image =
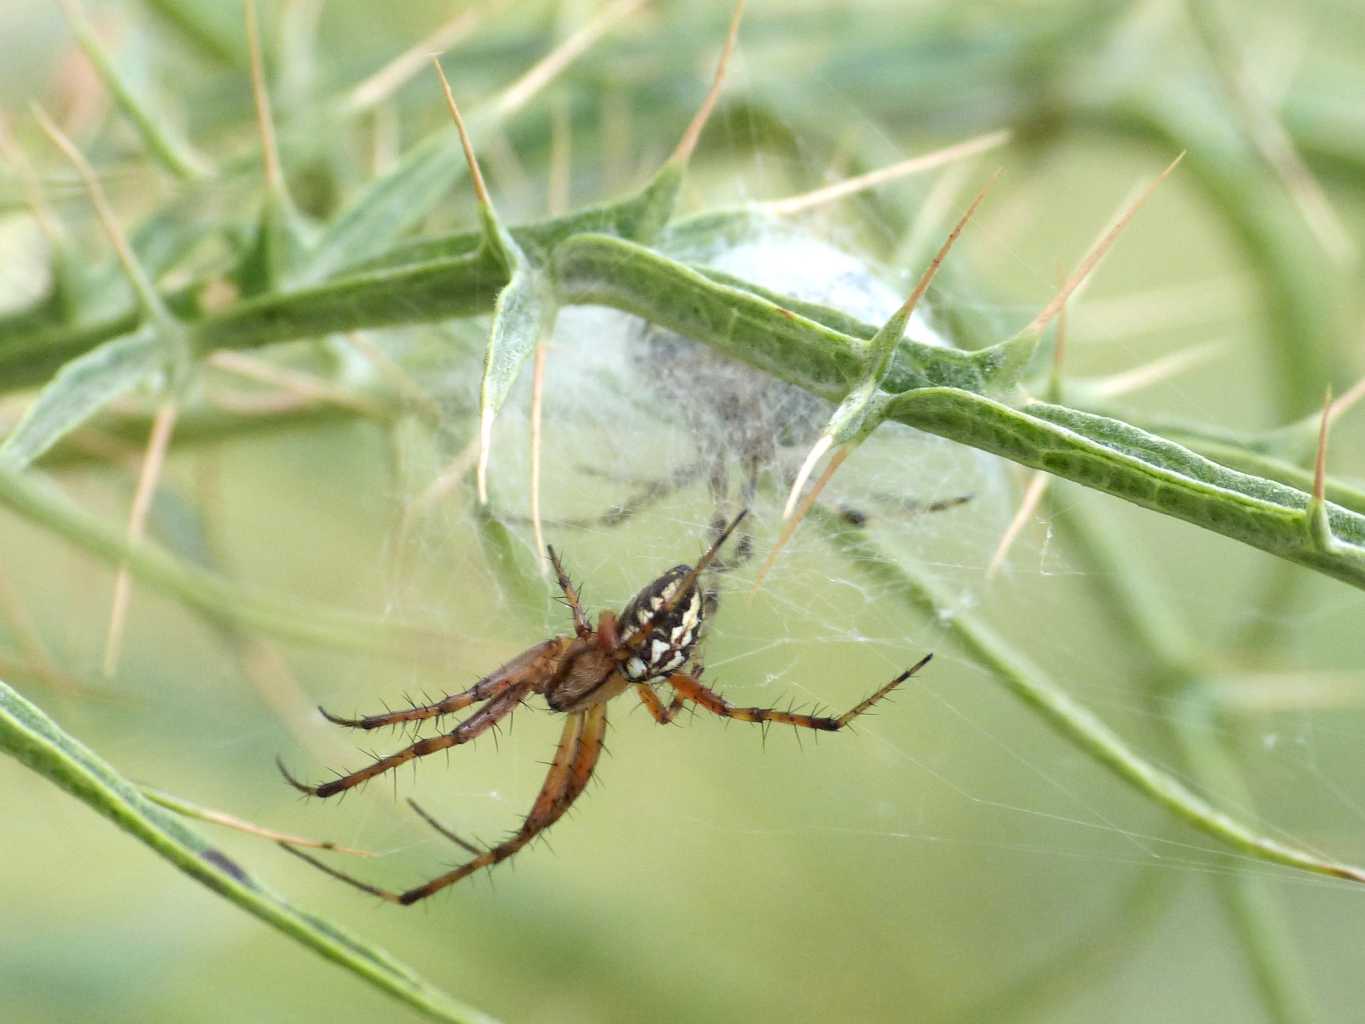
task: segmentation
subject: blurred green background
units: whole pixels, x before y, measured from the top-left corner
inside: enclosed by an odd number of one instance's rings
[[[547,841],[416,909],[377,905],[254,837],[219,831],[216,842],[270,885],[392,951],[444,989],[506,1020],[1274,1020],[1226,890],[1237,871],[1258,881],[1277,963],[1309,993],[1312,1020],[1356,1019],[1365,918],[1358,889],[1233,857],[1112,779],[944,641],[944,619],[973,608],[1152,760],[1192,779],[1175,736],[1182,726],[1232,754],[1246,788],[1193,779],[1219,807],[1338,860],[1365,860],[1364,600],[1352,589],[1177,522],[1068,487],[1031,519],[1000,576],[985,573],[1026,477],[1009,465],[887,431],[851,460],[837,497],[872,512],[870,533],[889,551],[931,569],[955,603],[927,622],[849,567],[808,527],[763,590],[748,598],[753,565],[727,580],[708,643],[708,680],[738,702],[848,705],[929,649],[934,667],[855,734],[798,740],[700,717],[666,730],[621,699],[597,783]],[[691,210],[789,194],[995,127],[1014,127],[1016,142],[975,162],[948,210],[997,165],[1007,171],[932,295],[936,317],[980,345],[1029,321],[1130,190],[1188,146],[1190,160],[1140,214],[1071,314],[1068,377],[1101,378],[1194,350],[1199,360],[1121,400],[1136,422],[1200,421],[1248,436],[1309,414],[1327,382],[1343,391],[1362,371],[1359,265],[1306,226],[1273,168],[1237,141],[1285,125],[1352,249],[1363,237],[1365,18],[1349,3],[1197,5],[1202,30],[1182,4],[752,2],[727,92],[685,192]],[[514,729],[337,803],[298,800],[272,766],[277,752],[307,778],[365,757],[309,709],[368,712],[406,692],[454,690],[567,623],[547,585],[527,578],[525,385],[500,420],[493,465],[494,505],[509,514],[510,557],[498,559],[463,486],[402,533],[419,495],[472,435],[482,321],[374,334],[439,403],[438,424],[374,423],[337,411],[174,448],[150,527],[156,540],[250,586],[439,630],[456,640],[450,661],[356,656],[222,631],[139,585],[117,676],[100,676],[112,571],[10,515],[0,516],[0,653],[7,680],[129,777],[266,825],[389,854],[338,865],[399,888],[441,872],[458,852],[415,819],[400,799],[411,795],[456,830],[488,839],[516,826],[538,787],[560,723],[540,706],[517,712]],[[8,1021],[398,1021],[420,1017],[224,903],[16,762],[2,761],[0,1019]],[[514,223],[546,214],[556,121],[569,128],[571,206],[637,185],[671,148],[701,96],[729,16],[726,4],[655,2],[630,18],[494,138],[476,138],[500,213]],[[262,3],[286,172],[302,209],[325,216],[387,157],[445,116],[425,73],[363,124],[331,127],[321,104],[425,36],[460,4]],[[550,518],[590,515],[690,461],[704,444],[642,395],[649,371],[615,361],[599,321],[567,316],[549,351],[545,504]],[[246,223],[260,202],[239,6],[161,1],[88,5],[114,53],[226,169],[205,204]],[[63,218],[101,260],[107,251],[73,178],[25,118],[29,99],[51,107],[97,165],[127,225],[174,196],[76,55],[60,14],[45,3],[8,0],[0,15],[0,102]],[[1066,516],[1099,514],[1197,645],[1205,677],[1232,695],[1221,714],[1201,719],[1156,679],[1152,654],[1095,594],[1104,583],[1067,540]],[[616,607],[663,568],[696,557],[714,508],[702,481],[617,528],[549,529],[593,609]],[[444,60],[458,96],[477,107],[598,8],[570,2],[503,4]],[[939,178],[900,182],[807,217],[803,229],[857,254],[898,294],[919,274],[904,245]],[[114,524],[127,518],[137,447],[71,450],[49,467],[67,493]],[[44,288],[43,252],[10,174],[0,178],[3,299],[18,308]],[[1336,424],[1330,467],[1343,480],[1365,476],[1365,412]],[[936,517],[895,514],[883,500],[964,494],[977,500]],[[757,551],[774,539],[782,495],[765,483],[755,510]],[[461,185],[427,229],[472,223],[474,205]],[[31,397],[8,395],[0,412],[9,425]]]

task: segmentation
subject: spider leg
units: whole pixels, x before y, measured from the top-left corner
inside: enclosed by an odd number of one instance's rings
[[[534,646],[479,681],[466,691],[446,696],[440,701],[358,718],[346,718],[332,714],[321,706],[318,710],[330,723],[368,731],[392,725],[444,716],[474,704],[495,698],[513,686],[523,682],[538,669],[544,657],[554,652],[559,644],[558,638]]]
[[[716,558],[711,568],[716,576],[734,571],[748,563],[753,555],[753,534],[748,528],[741,532],[733,553],[729,558]],[[722,510],[728,502],[728,475],[717,476],[713,470],[712,485],[712,496],[716,509],[711,526],[712,538],[721,536],[726,526],[725,514]],[[756,454],[749,454],[744,460],[746,471],[741,493],[743,510],[752,507],[755,500],[762,468],[760,457]],[[713,580],[704,593],[704,610],[707,617],[714,616],[719,607],[719,591]]]
[[[893,502],[893,507],[898,506],[903,511],[909,514],[934,513],[950,510],[973,501],[974,495],[969,493],[929,502],[924,502],[913,499],[901,499],[897,502]]]
[[[915,499],[883,493],[872,494],[873,500],[894,512],[906,516],[912,517],[924,514],[947,511],[965,504],[973,500],[973,495],[967,494],[926,502]],[[845,523],[857,527],[866,526],[868,518],[865,511],[844,503],[839,503],[831,509]]]
[[[282,841],[276,843],[286,851],[307,862],[319,871],[366,893],[393,903],[401,903],[401,894],[371,884],[332,867],[320,859],[289,843]]]
[[[746,471],[744,484],[742,490],[742,507],[748,508],[752,507],[756,498],[762,466],[760,459],[757,454],[751,454],[746,460]],[[726,566],[724,571],[730,571],[748,562],[753,554],[753,535],[747,529],[742,535],[736,547],[735,554]]]
[[[466,743],[483,733],[516,708],[531,690],[531,684],[522,682],[511,685],[451,731],[442,735],[422,739],[357,771],[315,786],[302,783],[290,774],[281,761],[277,763],[286,780],[297,789],[309,795],[328,797],[343,792],[414,759],[427,756],[437,751]]]
[[[721,717],[757,723],[772,722],[820,731],[838,731],[883,699],[899,685],[919,671],[933,656],[928,654],[913,666],[896,677],[839,717],[812,716],[774,708],[736,707],[689,675],[676,674],[667,678],[679,698],[692,701],[711,713]]]
[[[279,844],[323,872],[364,892],[393,903],[409,905],[430,896],[481,869],[508,859],[560,818],[588,784],[601,752],[606,723],[606,707],[604,703],[567,716],[561,738],[545,780],[530,812],[517,832],[506,841],[481,851],[442,826],[414,803],[414,810],[437,831],[476,856],[463,865],[420,886],[401,892],[384,889],[333,868],[310,854],[284,843]]]
[[[400,902],[406,905],[426,898],[484,868],[493,866],[511,857],[559,819],[587,786],[600,755],[606,722],[606,703],[569,715],[545,781],[530,812],[517,832],[507,840],[489,848],[457,868],[401,895]],[[456,840],[463,848],[469,846],[462,841]],[[440,828],[440,832],[449,836],[447,830]]]
[[[407,802],[414,812],[420,817],[432,828],[444,837],[467,851],[474,856],[481,856],[485,850],[465,840],[447,828],[431,815],[418,805],[416,801],[409,798]]]
[[[711,564],[712,571],[717,574],[728,573],[744,565],[753,557],[753,537],[751,532],[747,529],[742,531],[736,544],[734,554],[728,558],[718,558]],[[710,530],[712,537],[718,537],[726,531],[727,521],[718,509],[713,518]]]
[[[657,723],[663,725],[670,724],[685,705],[686,699],[676,691],[671,702],[666,707],[650,683],[638,683],[635,687],[639,699]]]
[[[561,529],[582,529],[618,526],[636,515],[695,482],[701,476],[706,464],[702,462],[693,462],[674,470],[667,478],[652,480],[624,479],[591,466],[579,467],[584,474],[618,483],[628,483],[637,487],[637,491],[622,502],[597,515],[582,517],[543,520],[544,525]],[[512,514],[505,514],[499,517],[513,523],[529,523],[529,517]]]
[[[676,469],[666,478],[647,482],[633,495],[596,518],[587,521],[584,525],[616,526],[688,486],[700,476],[704,468],[704,462],[695,462]]]
[[[633,486],[638,490],[646,490],[662,483],[661,478],[623,474],[591,464],[579,463],[577,468],[585,476],[617,484]],[[707,464],[707,460],[697,460],[674,469],[665,480],[672,481],[676,487],[685,486],[699,478]]]
[[[547,545],[546,550],[556,574],[557,580],[572,615],[576,634],[581,638],[586,638],[594,632],[583,611],[577,590],[563,567],[560,558],[552,546]]]

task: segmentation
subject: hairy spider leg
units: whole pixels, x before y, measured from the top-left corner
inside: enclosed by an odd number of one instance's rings
[[[691,484],[702,477],[705,467],[703,462],[693,462],[682,467],[665,478],[650,480],[620,477],[592,466],[581,465],[577,468],[583,474],[618,483],[628,483],[637,487],[637,492],[601,514],[578,517],[541,519],[543,526],[558,529],[580,530],[596,527],[615,527]],[[532,517],[509,512],[499,514],[499,519],[511,523],[528,524]]]
[[[728,460],[722,458],[713,464],[708,483],[710,493],[715,511],[712,524],[713,536],[718,534],[726,522],[724,510],[729,503],[730,475]],[[742,509],[751,508],[756,498],[762,467],[761,459],[757,454],[751,453],[743,457],[744,477],[740,495]],[[718,559],[713,566],[716,573],[727,573],[746,564],[753,556],[753,535],[748,529],[741,533],[732,556],[727,559]],[[708,594],[708,612],[713,611],[717,601],[713,594]]]
[[[552,639],[534,646],[463,692],[446,696],[438,702],[351,719],[335,715],[320,706],[319,711],[329,722],[347,727],[367,730],[443,716],[492,698],[520,680],[528,666],[533,666],[556,646],[557,641]],[[548,545],[547,552],[555,570],[558,582],[573,617],[576,634],[581,638],[591,635],[592,629],[583,612],[579,596],[563,567],[559,555]]]
[[[552,546],[546,545],[546,551],[556,574],[557,581],[572,615],[575,631],[578,637],[586,638],[592,634],[592,627],[583,611],[578,593],[562,564],[558,555]]]
[[[555,754],[542,787],[530,811],[520,827],[509,839],[482,852],[440,825],[418,807],[414,809],[441,834],[476,855],[464,864],[420,886],[401,892],[387,890],[335,869],[300,849],[281,843],[287,850],[329,875],[367,893],[393,903],[408,905],[426,898],[486,867],[491,867],[511,857],[559,819],[587,786],[601,753],[606,723],[606,704],[599,704],[567,716]]]
[[[368,731],[393,725],[439,717],[461,710],[473,704],[492,699],[534,674],[543,658],[554,651],[558,644],[558,639],[552,639],[533,646],[480,680],[468,690],[447,696],[436,702],[383,713],[350,719],[332,714],[320,706],[319,711],[330,723]]]
[[[490,848],[454,870],[402,894],[400,902],[410,904],[427,897],[486,867],[491,867],[512,856],[524,847],[538,834],[557,822],[588,785],[601,753],[606,724],[606,703],[570,715],[546,779],[529,814],[512,837]]]
[[[658,724],[665,725],[670,724],[685,705],[686,700],[679,692],[675,691],[672,701],[666,707],[651,684],[643,682],[635,685],[636,692],[641,702]]]
[[[929,654],[839,717],[815,716],[779,710],[774,708],[736,707],[689,675],[677,674],[668,677],[667,682],[674,689],[675,700],[692,701],[708,711],[720,717],[756,723],[775,723],[821,731],[838,731],[886,697],[899,685],[914,675],[931,660],[933,654]],[[655,714],[655,718],[663,725],[669,720]],[[653,709],[647,700],[646,706]]]
[[[510,685],[478,711],[449,732],[442,735],[421,739],[390,755],[376,760],[362,769],[318,785],[308,785],[294,778],[280,761],[276,762],[286,780],[297,789],[307,794],[325,798],[343,792],[410,761],[455,746],[469,742],[486,731],[516,708],[532,689],[531,684],[522,682]]]
[[[728,505],[729,471],[724,459],[712,466],[709,485],[713,506],[716,510],[712,518],[711,531],[713,537],[721,535],[726,522],[724,508]],[[747,564],[752,558],[754,551],[752,532],[747,529],[741,533],[732,556],[716,559],[712,567],[716,575],[727,574]],[[751,507],[756,497],[761,467],[760,459],[755,454],[747,457],[745,481],[741,493],[741,506],[746,510]],[[717,613],[720,604],[719,591],[713,582],[703,593],[704,616],[711,618]]]
[[[960,495],[928,502],[879,492],[871,495],[872,500],[896,513],[912,517],[920,515],[947,511],[961,506],[973,500],[973,494]],[[860,527],[866,526],[869,517],[863,510],[841,502],[832,508],[841,520],[851,526]],[[822,507],[828,509],[826,503],[816,502]]]
[[[482,855],[486,850],[466,840],[447,828],[420,806],[413,798],[408,798],[407,802],[414,812],[420,817],[432,828],[446,838],[475,856]]]
[[[673,471],[668,477],[652,480],[642,480],[619,477],[592,466],[579,467],[584,474],[615,482],[627,482],[637,485],[637,492],[600,515],[572,518],[543,520],[545,526],[567,529],[582,529],[596,526],[607,527],[617,526],[662,500],[706,477],[713,502],[717,510],[712,526],[712,536],[719,535],[727,521],[721,509],[728,501],[728,472],[723,462],[719,464],[698,461],[687,464]],[[762,470],[761,461],[756,455],[746,459],[746,478],[741,494],[743,508],[752,507]],[[747,532],[741,536],[735,558],[715,563],[715,572],[727,572],[747,562],[752,555],[752,537]],[[530,517],[509,514],[501,517],[514,522],[528,522]]]
[[[896,499],[891,496],[883,496],[883,500],[887,501],[895,507],[904,512],[913,515],[946,511],[963,505],[973,500],[974,494],[964,494],[927,502],[909,498]]]
[[[728,498],[728,470],[723,466],[712,466],[708,477],[706,462],[694,462],[683,466],[669,477],[652,481],[618,477],[591,466],[580,466],[582,473],[617,482],[632,482],[638,487],[637,493],[604,513],[594,516],[543,521],[545,525],[566,529],[582,529],[596,526],[615,527],[661,500],[707,476],[709,489],[716,511],[712,525],[713,534],[719,531],[726,521],[723,508]],[[966,494],[928,501],[879,492],[868,497],[893,513],[910,516],[948,511],[973,501],[974,495]],[[756,454],[745,457],[746,475],[741,494],[743,508],[753,507],[763,469],[762,460]],[[746,564],[753,556],[753,537],[747,531],[740,537],[734,557],[717,561],[712,568],[717,573],[727,573]],[[818,499],[817,506],[833,512],[850,526],[865,526],[869,518],[866,511],[843,502],[835,504]],[[713,615],[718,606],[718,598],[713,590],[706,593],[706,614]],[[783,490],[789,490],[795,478],[795,471],[783,474]],[[505,515],[506,520],[529,523],[529,516]]]
[[[632,481],[637,487],[637,492],[600,515],[556,521],[556,525],[567,528],[585,528],[595,526],[616,526],[692,484],[702,476],[706,466],[704,462],[699,461],[687,464],[673,471],[668,477],[652,480]],[[619,479],[594,467],[583,467],[584,473],[620,483]]]

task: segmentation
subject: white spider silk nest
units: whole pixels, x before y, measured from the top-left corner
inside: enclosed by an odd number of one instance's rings
[[[563,309],[552,341],[545,383],[542,509],[552,541],[554,522],[597,518],[672,479],[682,485],[640,508],[631,518],[643,525],[653,519],[672,540],[673,554],[656,554],[656,572],[706,540],[706,523],[751,505],[755,533],[774,533],[792,477],[834,410],[831,404],[701,344],[618,311],[593,306]],[[847,460],[821,498],[826,508],[862,515],[889,551],[942,565],[956,564],[978,578],[1012,512],[1011,488],[998,458],[887,422]],[[884,322],[904,300],[864,262],[818,238],[783,229],[714,253],[675,253],[776,292],[839,309],[872,325]],[[498,509],[519,514],[528,508],[529,440],[526,418],[504,414],[498,422],[490,476]],[[916,339],[946,346],[951,343],[917,310],[907,331]],[[969,495],[971,502],[942,512],[922,513],[922,505]],[[507,409],[527,408],[530,382],[524,382]],[[684,524],[691,536],[679,546],[677,526]]]

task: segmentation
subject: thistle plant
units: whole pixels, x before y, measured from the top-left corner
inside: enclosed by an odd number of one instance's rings
[[[258,882],[266,858],[228,856],[179,819],[223,819],[186,802],[169,773],[136,787],[39,707],[77,707],[128,682],[127,636],[142,604],[161,599],[212,625],[292,739],[317,746],[303,685],[280,671],[279,649],[364,659],[427,678],[494,654],[445,621],[303,597],[228,568],[206,540],[225,511],[207,487],[188,497],[172,471],[216,452],[301,437],[321,454],[340,429],[384,439],[400,522],[388,532],[390,582],[423,572],[432,523],[464,533],[481,567],[456,581],[533,630],[554,605],[543,556],[547,534],[586,527],[566,548],[616,544],[605,530],[671,499],[687,501],[692,547],[704,547],[705,523],[744,503],[760,523],[761,565],[740,585],[722,584],[720,621],[797,587],[837,582],[928,628],[902,646],[946,645],[948,673],[981,672],[1073,750],[1159,811],[1158,842],[1213,844],[1231,856],[1213,875],[1264,1016],[1283,1021],[1321,1019],[1281,896],[1365,882],[1359,834],[1318,837],[1258,812],[1233,731],[1269,665],[1292,678],[1267,700],[1303,709],[1291,675],[1311,667],[1288,623],[1365,585],[1365,491],[1336,469],[1357,398],[1358,251],[1336,195],[1360,184],[1360,141],[1292,90],[1277,108],[1262,96],[1219,5],[1084,5],[979,32],[965,15],[879,13],[899,42],[891,60],[871,21],[840,33],[838,5],[812,4],[792,28],[779,8],[687,11],[641,0],[533,11],[472,6],[366,78],[319,42],[319,4],[246,5],[239,29],[210,5],[166,3],[99,8],[122,23],[119,41],[74,0],[63,11],[104,107],[90,124],[38,93],[5,117],[3,199],[42,282],[0,316],[0,502],[12,518],[5,545],[33,533],[101,563],[112,596],[79,630],[99,634],[98,669],[46,640],[32,566],[1,574],[0,746],[119,825],[192,878],[372,985],[439,1020],[487,1019],[376,949]],[[1207,353],[1181,352],[1117,374],[1081,376],[1070,369],[1085,335],[1068,322],[1099,271],[1172,188],[1223,227],[1264,308],[1238,349],[1261,342],[1271,369],[1269,429],[1238,430],[1124,397],[1186,371]],[[1076,138],[1124,140],[1142,172],[1104,183],[1117,211],[1051,293],[1017,316],[969,249],[1013,175]],[[1013,627],[1001,580],[1039,517],[1055,525],[1086,592],[1077,600],[1125,641],[1130,694],[1159,728],[1130,737]],[[1262,617],[1228,638],[1186,621],[1152,566],[1163,539],[1098,494],[1182,524],[1178,542],[1254,551],[1254,582],[1236,602]],[[760,242],[778,253],[822,232],[865,252],[869,291],[907,282],[891,311],[785,285],[783,273],[742,273],[722,257]],[[1084,939],[1036,968],[924,1010],[934,1019],[998,1019],[1062,997],[1090,968]],[[841,173],[774,198],[713,201],[739,163],[810,151],[834,155]],[[947,577],[882,521],[832,499],[844,494],[943,519],[973,555]],[[839,135],[840,114],[798,80],[776,90],[792,37],[824,88],[860,92],[873,132]],[[989,497],[948,479],[945,494],[922,495],[921,451],[956,454],[963,477],[1010,493],[1008,514],[996,530]],[[641,348],[632,318],[698,346],[666,403],[649,397],[668,348]],[[1096,933],[1136,942],[1124,926],[1162,918],[1160,887],[1144,875]],[[170,87],[174,61],[231,82],[210,94]],[[886,140],[907,125],[943,141],[888,159]],[[141,62],[118,51],[151,30],[176,56]],[[117,513],[74,497],[108,477],[121,481]],[[714,367],[738,389],[685,390],[694,366]],[[1181,58],[1146,76],[1144,58],[1173,40]],[[600,491],[623,483],[643,491],[613,512]],[[655,457],[682,423],[683,467]],[[574,320],[585,306],[611,310],[608,330]],[[681,562],[689,553],[652,540],[649,556]],[[258,839],[308,842],[232,819]],[[611,140],[629,131],[636,151],[615,160]],[[738,496],[728,486],[730,461],[745,474]]]

